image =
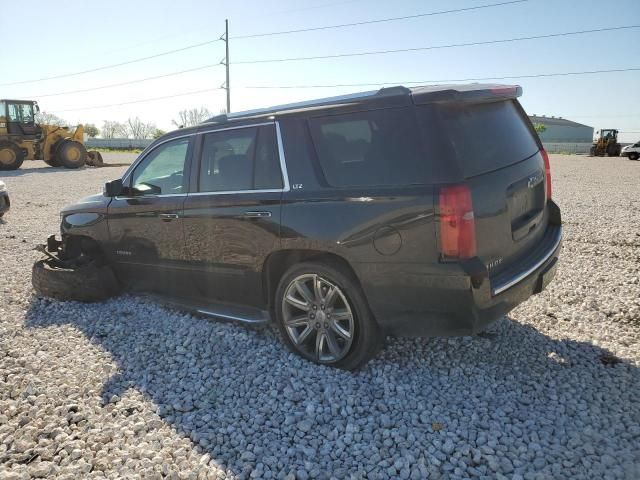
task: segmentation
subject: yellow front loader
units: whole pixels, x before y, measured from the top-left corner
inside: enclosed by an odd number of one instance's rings
[[[597,132],[596,132],[599,136],[594,142],[590,150],[590,156],[603,156],[607,155],[611,157],[620,155],[622,146],[617,140],[619,131],[615,129],[603,129]]]
[[[51,166],[75,169],[85,165],[102,166],[103,162],[99,152],[87,152],[84,143],[84,128],[81,124],[73,129],[58,126],[37,124],[35,120],[35,113],[39,111],[37,103],[33,101],[17,100],[0,100],[0,170],[14,170],[19,168],[25,160],[42,160]]]

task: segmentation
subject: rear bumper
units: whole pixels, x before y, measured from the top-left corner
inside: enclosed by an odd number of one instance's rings
[[[555,275],[562,242],[562,227],[558,225],[549,225],[544,237],[537,248],[513,269],[491,278],[487,271],[463,272],[459,275],[420,274],[419,266],[395,266],[393,271],[378,266],[361,275],[364,290],[372,310],[381,327],[389,334],[400,336],[441,336],[472,335],[482,331],[495,321],[532,296],[543,291]]]
[[[9,196],[7,192],[1,192],[0,195],[0,214],[2,214],[6,212],[10,209],[10,201]]]

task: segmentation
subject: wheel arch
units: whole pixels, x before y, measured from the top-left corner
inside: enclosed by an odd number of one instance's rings
[[[63,250],[70,259],[83,253],[100,258],[106,258],[106,251],[100,241],[85,232],[75,234],[67,233],[62,236],[63,244]]]
[[[344,257],[332,252],[308,249],[285,249],[272,252],[265,260],[262,271],[262,292],[265,303],[270,310],[273,306],[273,301],[280,280],[287,270],[293,265],[303,262],[315,261],[331,265],[345,270],[353,279],[363,292],[362,285],[355,270],[349,261]]]

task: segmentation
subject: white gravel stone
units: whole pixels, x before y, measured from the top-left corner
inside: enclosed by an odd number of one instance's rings
[[[173,312],[142,298],[127,295],[96,305],[33,299],[30,283],[31,265],[38,256],[31,248],[58,230],[59,208],[83,196],[100,190],[104,181],[118,177],[123,168],[68,170],[47,168],[40,162],[27,162],[21,171],[1,173],[12,197],[12,210],[0,224],[0,478],[52,477],[67,478],[275,478],[279,479],[332,478],[498,478],[521,479],[556,478],[640,479],[640,412],[637,401],[640,384],[640,171],[638,163],[623,159],[551,155],[555,197],[562,208],[566,238],[557,277],[547,290],[516,309],[481,336],[446,339],[390,339],[386,351],[359,372],[349,373],[311,364],[286,351],[274,329],[254,329]],[[112,154],[106,160],[123,161]]]

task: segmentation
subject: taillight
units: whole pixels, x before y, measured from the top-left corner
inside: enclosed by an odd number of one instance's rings
[[[454,185],[441,187],[439,195],[440,229],[440,247],[441,255],[444,260],[468,258],[475,256],[476,250],[475,224],[471,193],[467,185]]]
[[[552,196],[552,190],[551,177],[550,164],[549,157],[546,151],[542,148],[541,152],[544,162],[545,175],[546,183],[546,198],[551,200]]]

